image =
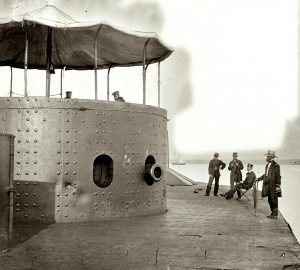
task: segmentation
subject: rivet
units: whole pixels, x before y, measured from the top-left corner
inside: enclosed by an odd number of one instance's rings
[[[67,154],[70,152],[67,150],[64,152]]]
[[[20,161],[17,161],[17,164],[20,164]]]
[[[68,161],[65,161],[65,164],[68,164]]]
[[[80,213],[80,216],[83,217],[83,213]]]
[[[17,175],[20,175],[20,172],[17,172]]]
[[[29,132],[30,131],[29,128],[26,128],[26,132]]]
[[[20,143],[21,143],[21,140],[19,138],[17,142]]]
[[[36,139],[34,141],[36,144],[38,140]]]
[[[75,150],[72,152],[75,154],[78,152]]]
[[[100,113],[96,112],[96,116],[97,115]]]
[[[28,193],[25,193],[25,196],[28,196]]]
[[[96,210],[98,210],[98,207],[93,208]]]
[[[57,164],[60,164],[62,162],[58,161],[57,160]]]
[[[66,143],[69,143],[69,140],[66,140]]]
[[[16,212],[19,212],[19,209],[16,209]]]
[[[19,133],[20,131],[22,130],[18,128]]]
[[[29,172],[25,172],[25,175],[29,175]]]
[[[43,121],[46,121],[46,118],[43,118]]]
[[[26,218],[29,216],[26,214],[23,216]]]
[[[94,193],[95,197],[98,193],[96,192]]]
[[[68,193],[65,193],[65,196],[68,196]]]
[[[34,182],[33,185],[37,185],[37,182]]]
[[[33,193],[33,196],[36,196],[36,193]]]
[[[19,184],[21,183],[17,182],[17,186],[21,185]]]
[[[77,143],[77,140],[72,141],[75,143]]]
[[[71,120],[67,119],[66,122],[69,122]]]
[[[98,130],[94,131],[97,133],[98,133]]]
[[[60,175],[60,172],[57,172],[57,175]]]
[[[39,111],[36,109],[33,111],[36,113]]]
[[[35,101],[38,101],[38,98],[35,98]]]
[[[56,196],[60,196],[60,193],[57,193]]]
[[[68,204],[65,204],[65,207],[68,207]]]
[[[74,132],[76,133],[77,131],[75,128]]]
[[[31,205],[34,207],[36,207],[36,204],[34,203]]]
[[[61,143],[61,140],[58,140],[57,143]]]
[[[102,195],[105,195],[105,192],[102,192]]]
[[[21,195],[18,193],[15,195],[18,197]]]
[[[21,205],[17,204],[16,203],[16,207],[19,207]]]
[[[98,140],[96,140],[95,143],[98,144]]]
[[[61,151],[59,150],[57,150],[57,153],[61,153]]]
[[[56,130],[59,132],[61,132],[61,129]]]
[[[95,151],[95,154],[98,154],[98,151]]]
[[[68,172],[65,172],[65,175],[68,175]]]
[[[27,159],[25,163],[28,164],[29,164],[29,161]]]
[[[40,215],[42,219],[44,216],[43,214]]]
[[[76,175],[76,173],[77,172],[73,171],[73,175]]]
[[[60,209],[55,210],[58,212],[60,212]]]
[[[29,143],[29,140],[26,140],[26,143]]]
[[[37,132],[39,130],[36,128],[35,127],[34,132]]]
[[[37,153],[37,150],[34,150],[34,153]]]
[[[37,172],[34,172],[34,175],[37,175]]]
[[[69,132],[68,128],[65,132],[69,133],[67,132]]]
[[[30,121],[30,119],[28,118],[26,118],[26,121]]]
[[[73,160],[73,164],[76,164],[78,162],[74,161]]]
[[[66,215],[65,213],[65,217],[68,217],[67,213]]]
[[[84,122],[86,121],[82,120],[80,121]]]

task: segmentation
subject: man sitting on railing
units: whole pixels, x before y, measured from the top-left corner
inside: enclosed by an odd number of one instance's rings
[[[119,91],[116,91],[111,94],[114,96],[115,101],[121,102],[125,102],[124,98],[120,96]]]
[[[256,175],[255,174],[252,170],[253,168],[253,164],[248,163],[247,168],[247,172],[245,180],[241,183],[242,182],[237,182],[235,186],[227,192],[224,194],[219,194],[222,196],[226,198],[227,199],[231,199],[234,195],[236,191],[238,195],[238,196],[237,200],[241,198],[242,195],[240,190],[242,189],[246,189],[247,190],[251,189],[256,179]]]

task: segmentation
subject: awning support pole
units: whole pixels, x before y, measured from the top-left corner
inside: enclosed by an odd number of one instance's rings
[[[107,101],[109,101],[110,89],[110,72],[112,65],[110,65],[108,69],[107,76]]]
[[[61,69],[60,80],[60,96],[62,99],[63,91],[63,84],[62,80],[63,74],[63,69]]]
[[[146,52],[147,44],[149,43],[150,39],[147,39],[147,40],[143,48],[143,104],[146,105]]]
[[[48,27],[47,45],[46,52],[46,97],[49,98],[50,96],[50,86],[51,76],[50,71],[51,63],[52,45],[52,27]]]
[[[160,62],[158,62],[158,79],[157,83],[158,89],[158,107],[160,107],[160,87],[161,83],[160,78]]]
[[[26,97],[28,96],[27,89],[27,76],[28,60],[28,38],[26,26],[25,27],[25,31],[26,35],[25,46],[24,63],[24,86],[25,84],[24,92],[24,96]]]
[[[98,98],[98,87],[97,74],[98,64],[97,62],[98,58],[97,41],[98,35],[102,27],[102,24],[98,29],[95,36],[94,51],[94,65],[95,81],[95,100],[99,99]]]
[[[10,82],[10,97],[12,97],[12,91],[13,77],[13,71],[11,66],[10,68],[10,75],[11,73]]]

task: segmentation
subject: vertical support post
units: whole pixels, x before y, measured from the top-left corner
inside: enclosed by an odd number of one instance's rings
[[[63,69],[61,69],[60,80],[60,96],[62,99],[63,91],[63,84],[62,80],[63,74]]]
[[[158,107],[160,107],[160,83],[161,85],[160,76],[160,62],[158,62],[158,79],[157,83],[158,89]]]
[[[109,101],[110,89],[110,72],[112,65],[110,65],[108,69],[107,76],[107,101]]]
[[[100,26],[97,30],[95,37],[94,48],[94,65],[95,81],[95,100],[99,99],[98,98],[98,83],[97,76],[98,62],[97,64],[98,56],[97,39],[99,33],[102,27],[102,25],[100,25]]]
[[[11,74],[10,79],[10,97],[12,97],[12,90],[13,78],[13,74],[12,67],[10,67],[10,76]]]
[[[146,52],[147,44],[149,43],[150,39],[147,39],[147,40],[143,48],[143,104],[146,105]]]
[[[10,248],[13,236],[13,205],[14,193],[13,183],[14,163],[14,136],[10,137],[10,157],[9,168],[9,190],[10,188],[9,195],[10,199],[9,200],[9,215],[8,240],[8,244]]]
[[[50,82],[51,78],[50,69],[51,63],[52,45],[52,27],[48,27],[47,43],[46,52],[46,97],[49,98],[50,96]]]
[[[27,87],[27,77],[28,61],[28,36],[26,26],[25,24],[25,33],[26,37],[25,41],[25,45],[24,62],[24,96],[26,97],[28,96]]]

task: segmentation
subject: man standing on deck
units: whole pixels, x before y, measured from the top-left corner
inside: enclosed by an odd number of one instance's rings
[[[282,197],[281,190],[281,182],[280,165],[273,159],[278,157],[275,155],[275,151],[269,150],[268,151],[266,155],[266,161],[267,163],[265,169],[265,174],[258,178],[257,181],[263,181],[262,192],[262,197],[268,197],[268,202],[270,206],[271,212],[272,213],[266,217],[273,219],[277,219],[278,213],[278,197]]]
[[[243,170],[243,163],[239,160],[237,158],[239,153],[235,152],[233,154],[233,160],[229,163],[228,170],[229,170],[231,171],[230,176],[230,189],[233,189],[235,185],[235,182],[238,183],[241,181],[242,181],[242,175],[241,170]]]
[[[209,196],[211,190],[213,179],[215,179],[214,192],[214,196],[218,196],[219,185],[220,171],[220,166],[222,171],[226,166],[226,164],[222,161],[218,159],[219,155],[219,153],[215,153],[214,156],[214,157],[209,163],[208,170],[209,176],[209,180],[207,185],[206,192],[205,196]]]

